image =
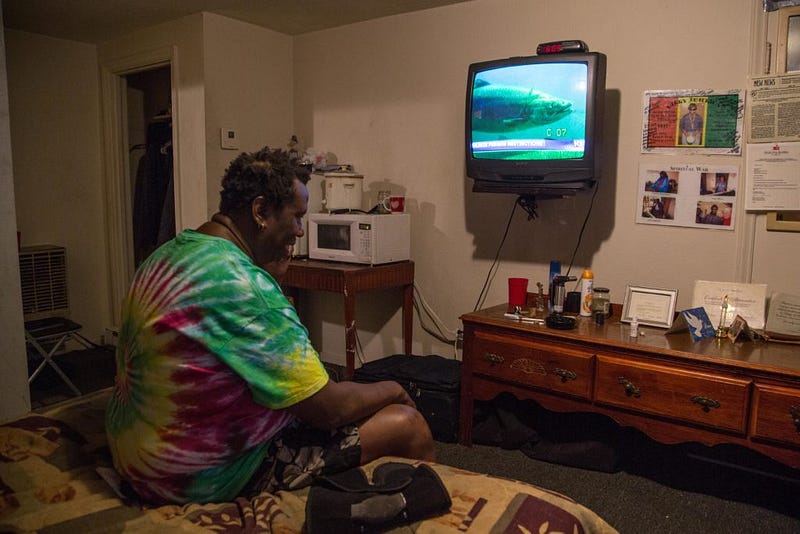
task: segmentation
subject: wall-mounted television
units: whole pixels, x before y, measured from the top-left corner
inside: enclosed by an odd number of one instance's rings
[[[468,72],[465,131],[466,145],[466,175],[473,180],[473,191],[549,196],[561,196],[592,188],[600,176],[606,61],[606,56],[595,51],[507,58],[470,64]]]

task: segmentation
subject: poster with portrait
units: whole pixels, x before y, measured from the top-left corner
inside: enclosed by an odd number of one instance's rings
[[[737,89],[722,91],[704,89],[702,90],[653,90],[644,92],[642,143],[642,153],[741,155],[741,150],[744,113],[744,99],[745,91]]]
[[[640,163],[639,180],[637,191],[637,223],[667,226],[677,226],[719,230],[733,230],[735,226],[736,201],[739,184],[739,167],[696,164],[680,164]]]

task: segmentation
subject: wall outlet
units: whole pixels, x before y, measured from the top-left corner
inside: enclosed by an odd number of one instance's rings
[[[235,150],[239,148],[239,143],[238,134],[236,130],[231,128],[220,128],[220,144],[222,149]]]

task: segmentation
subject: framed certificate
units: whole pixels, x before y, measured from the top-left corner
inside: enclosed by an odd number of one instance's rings
[[[660,289],[627,285],[625,293],[621,321],[629,323],[635,318],[639,324],[665,328],[669,328],[673,322],[678,293],[678,289]]]
[[[736,315],[740,315],[747,323],[750,328],[759,330],[764,328],[767,296],[767,284],[751,284],[727,282],[696,280],[692,298],[692,307],[704,307],[707,314],[714,324],[728,327]],[[727,303],[723,314],[722,303]]]

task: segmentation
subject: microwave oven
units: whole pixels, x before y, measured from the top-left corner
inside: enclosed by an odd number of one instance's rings
[[[308,235],[308,255],[310,259],[328,260],[372,265],[402,261],[410,259],[410,214],[385,214],[379,215],[348,213],[339,214],[321,213],[309,214],[306,231]]]

